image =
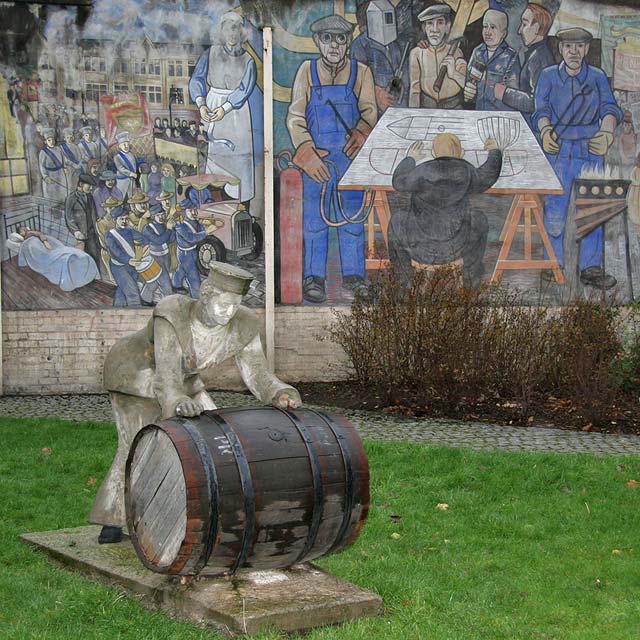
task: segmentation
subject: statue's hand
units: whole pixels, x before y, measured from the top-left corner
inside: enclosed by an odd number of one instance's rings
[[[182,396],[176,404],[174,412],[176,416],[193,417],[200,415],[204,410],[200,403],[186,396]]]
[[[280,391],[276,393],[272,401],[273,405],[281,408],[288,409],[288,408],[293,409],[300,407],[302,403],[301,398],[297,390],[291,388]]]

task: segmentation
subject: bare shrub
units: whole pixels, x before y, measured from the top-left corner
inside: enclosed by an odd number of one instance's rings
[[[602,424],[608,417],[617,392],[616,370],[617,364],[623,353],[622,344],[619,334],[620,328],[620,317],[617,310],[600,303],[578,300],[572,306],[563,308],[559,315],[556,346],[560,375],[558,382],[561,393],[570,400],[589,423]]]
[[[330,335],[345,351],[353,366],[357,382],[374,388],[388,404],[410,405],[449,415],[460,415],[472,403],[488,398],[501,398],[518,410],[521,420],[526,420],[533,402],[541,392],[566,397],[594,424],[606,419],[608,405],[616,387],[614,365],[621,352],[621,343],[617,336],[618,314],[610,308],[588,302],[579,302],[558,312],[523,305],[519,294],[486,285],[471,289],[464,287],[459,267],[444,266],[431,270],[416,271],[409,284],[392,269],[381,273],[371,288],[369,296],[356,298],[349,313],[336,312],[336,321],[330,329]]]

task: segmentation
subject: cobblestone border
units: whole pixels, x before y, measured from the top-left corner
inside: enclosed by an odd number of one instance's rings
[[[362,437],[382,441],[407,441],[454,447],[462,447],[480,450],[534,451],[574,454],[584,453],[596,455],[640,455],[640,436],[574,432],[547,428],[502,426],[485,423],[424,418],[414,419],[386,415],[381,412],[345,410],[339,408],[323,406],[314,408],[343,414],[355,424]],[[112,422],[111,408],[107,394],[92,395],[16,396],[0,396],[0,416],[27,418],[57,418],[75,421]],[[212,392],[212,397],[218,406],[260,406],[259,402],[249,394],[228,392]]]

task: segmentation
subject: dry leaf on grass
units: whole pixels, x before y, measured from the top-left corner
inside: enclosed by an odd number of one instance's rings
[[[634,479],[631,479],[626,483],[629,488],[633,488],[634,489],[638,487],[638,481]]]
[[[89,485],[93,485],[96,484],[97,480],[96,477],[93,476],[89,476],[87,480],[87,484]]]
[[[395,540],[397,540],[401,538],[401,535],[399,533],[395,532],[391,534],[391,538]]]
[[[51,448],[47,447],[43,447],[40,451],[41,454],[46,456],[51,455],[52,451]]]
[[[442,510],[444,511],[449,509],[449,505],[446,503],[438,503],[436,506],[437,509]]]

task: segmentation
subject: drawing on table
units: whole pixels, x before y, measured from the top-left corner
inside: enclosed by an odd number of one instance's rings
[[[397,136],[404,139],[412,141],[423,141],[428,143],[432,142],[434,137],[440,133],[448,132],[453,133],[459,137],[463,142],[465,138],[465,129],[464,118],[447,114],[447,117],[438,119],[432,116],[411,116],[402,118],[387,125],[387,129]]]
[[[400,148],[377,147],[370,150],[368,161],[372,170],[381,175],[391,176],[398,165],[406,155],[406,149]],[[525,171],[529,157],[528,150],[521,148],[507,149],[504,154],[502,168],[500,176],[502,178],[515,176]],[[464,151],[464,158],[477,168],[487,160],[488,154],[485,149],[470,149]],[[424,146],[428,151],[431,145],[428,141]]]
[[[504,150],[516,143],[519,139],[520,135],[520,122],[514,118],[499,116],[493,116],[482,118],[477,121],[478,132],[483,143],[488,139],[491,138],[496,140],[500,149]]]

